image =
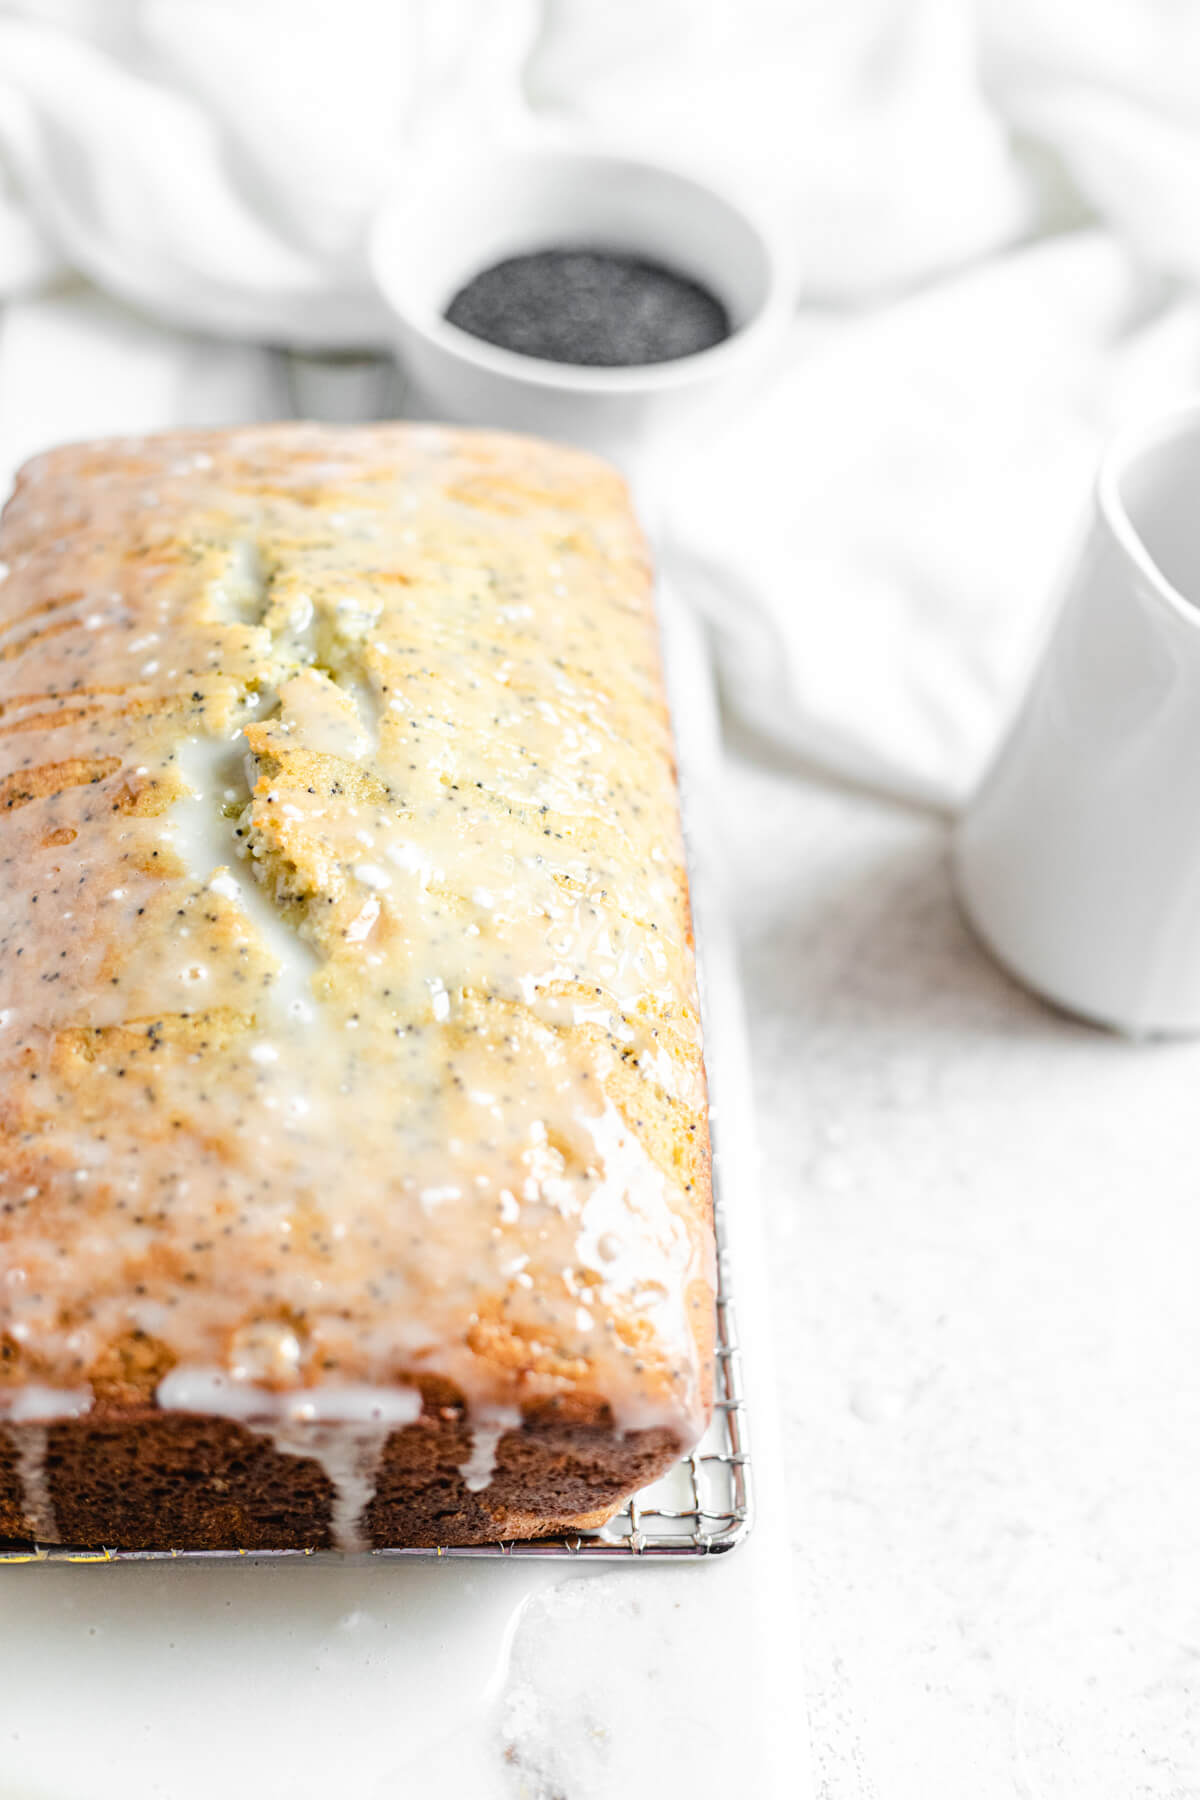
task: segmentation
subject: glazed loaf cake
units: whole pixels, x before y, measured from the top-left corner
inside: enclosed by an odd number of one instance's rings
[[[711,1406],[713,1244],[704,1076],[673,762],[644,548],[616,473],[580,453],[503,435],[397,425],[345,430],[290,425],[75,445],[38,458],[21,473],[0,540],[0,1539],[162,1549],[455,1545],[594,1527],[698,1438]]]

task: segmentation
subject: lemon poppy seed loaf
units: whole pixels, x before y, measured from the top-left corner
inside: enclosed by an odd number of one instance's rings
[[[165,1549],[464,1544],[596,1526],[698,1437],[711,1404],[713,1246],[704,1076],[675,779],[645,551],[618,475],[591,457],[526,439],[413,425],[344,429],[286,425],[67,446],[24,468],[0,535],[0,1539]]]

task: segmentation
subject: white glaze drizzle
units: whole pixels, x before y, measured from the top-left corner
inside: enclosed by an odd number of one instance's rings
[[[332,1489],[330,1532],[334,1547],[345,1554],[361,1553],[371,1547],[361,1521],[374,1496],[380,1464],[390,1434],[418,1419],[422,1404],[420,1392],[412,1387],[379,1387],[357,1384],[277,1392],[235,1378],[220,1368],[186,1365],[172,1370],[159,1384],[156,1396],[160,1408],[229,1418],[268,1438],[278,1453],[318,1462]]]
[[[496,1468],[498,1447],[505,1432],[519,1428],[521,1424],[521,1415],[518,1409],[505,1407],[477,1408],[471,1430],[471,1449],[468,1458],[459,1468],[465,1485],[470,1492],[481,1492],[490,1486]]]
[[[231,788],[246,787],[242,766],[249,750],[240,733],[234,740],[188,739],[179,748],[176,764],[191,793],[173,803],[168,821],[171,840],[197,888],[208,888],[220,898],[238,907],[276,965],[277,972],[269,994],[275,1012],[293,1022],[306,1022],[313,1017],[311,980],[319,962],[311,948],[286,923],[255,875],[253,864],[239,848],[234,832],[235,821],[222,815],[222,795]],[[209,997],[200,991],[188,995],[193,1004],[201,1004]]]
[[[58,1537],[55,1510],[50,1497],[45,1465],[49,1426],[44,1423],[27,1422],[17,1427],[12,1433],[17,1449],[17,1474],[21,1489],[23,1515],[30,1524],[36,1543],[54,1543]]]
[[[261,618],[267,595],[265,572],[257,543],[250,537],[235,540],[229,547],[225,565],[219,576],[208,585],[208,599],[217,617],[232,623],[256,624]]]
[[[297,1423],[267,1424],[247,1420],[253,1430],[269,1437],[277,1453],[318,1462],[333,1491],[329,1529],[334,1548],[347,1555],[370,1550],[371,1542],[361,1522],[374,1497],[378,1473],[387,1440],[395,1427],[391,1424],[341,1424]]]
[[[94,1399],[88,1389],[57,1389],[32,1384],[0,1393],[0,1417],[8,1427],[17,1452],[17,1476],[21,1491],[21,1509],[38,1543],[58,1542],[57,1520],[48,1485],[45,1464],[50,1424],[56,1420],[83,1417],[91,1408]]]
[[[343,679],[343,685],[336,685],[326,674],[306,668],[281,685],[279,723],[271,722],[286,747],[289,737],[309,750],[358,762],[377,751],[377,736],[372,726],[373,710],[366,682]]]
[[[157,1384],[156,1403],[162,1409],[205,1414],[248,1422],[277,1421],[291,1423],[382,1424],[394,1429],[413,1422],[420,1415],[422,1403],[419,1389],[406,1385],[336,1384],[276,1391],[239,1378],[218,1366],[178,1365]]]
[[[0,1421],[16,1425],[30,1422],[43,1423],[63,1419],[76,1419],[88,1413],[94,1403],[90,1388],[55,1388],[31,1383],[8,1389],[0,1389]]]

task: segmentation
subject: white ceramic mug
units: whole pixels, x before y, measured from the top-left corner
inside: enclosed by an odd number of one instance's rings
[[[1200,1031],[1200,400],[1123,432],[1102,462],[1090,532],[1036,675],[1001,750],[959,826],[956,843],[957,877],[965,908],[983,940],[1018,978],[1073,1013],[1136,1034]]]

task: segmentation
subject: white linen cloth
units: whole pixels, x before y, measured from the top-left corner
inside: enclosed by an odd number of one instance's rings
[[[755,727],[813,763],[926,803],[955,805],[973,782],[1019,685],[1078,521],[1102,433],[1131,409],[1176,397],[1200,376],[1200,10],[1158,0],[720,0],[643,0],[627,6],[590,0],[234,0],[0,0],[0,293],[32,289],[64,264],[160,320],[234,338],[340,345],[384,341],[386,324],[365,270],[363,235],[381,196],[457,134],[547,128],[598,135],[743,181],[792,234],[802,273],[791,353],[677,477],[665,529],[689,587],[713,617],[729,696]],[[136,356],[117,313],[58,309],[48,328],[87,332]],[[219,418],[222,359],[251,353],[195,345],[194,358],[216,372],[199,410]],[[0,394],[0,462],[22,434],[11,397]]]

